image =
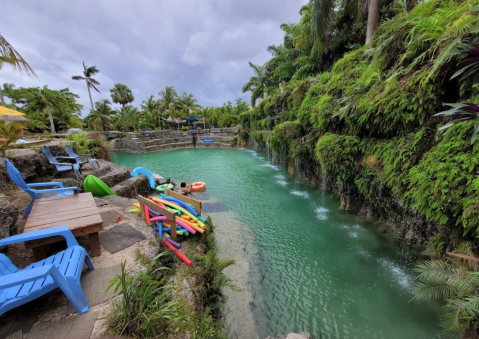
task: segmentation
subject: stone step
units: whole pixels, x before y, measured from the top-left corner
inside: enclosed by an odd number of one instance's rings
[[[191,141],[187,142],[172,143],[161,145],[156,145],[145,147],[144,146],[143,151],[150,152],[163,150],[175,148],[188,147],[193,147],[193,145]]]
[[[143,147],[146,147],[156,145],[170,144],[174,143],[183,142],[192,142],[192,137],[190,136],[186,136],[188,137],[169,138],[153,139],[142,140],[141,143]]]

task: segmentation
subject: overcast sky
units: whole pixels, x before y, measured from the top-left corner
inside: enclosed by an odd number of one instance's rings
[[[24,87],[48,85],[50,89],[68,88],[80,96],[80,103],[85,106],[83,115],[87,114],[90,105],[85,82],[71,80],[72,75],[82,75],[82,60],[88,65],[96,65],[100,72],[96,78],[101,84],[100,93],[92,92],[94,101],[109,97],[109,89],[116,83],[123,83],[131,88],[135,97],[134,105],[139,105],[148,95],[155,95],[166,86],[174,86],[179,94],[185,91],[193,94],[201,106],[218,106],[227,101],[242,98],[249,102],[250,95],[241,93],[241,88],[253,73],[247,61],[262,64],[272,56],[266,51],[268,45],[282,43],[283,33],[279,27],[283,23],[300,21],[299,10],[306,0],[108,0],[4,0],[1,5],[0,16],[0,32],[20,53],[38,74],[39,80],[15,74],[7,64],[0,71],[0,83],[8,82]]]

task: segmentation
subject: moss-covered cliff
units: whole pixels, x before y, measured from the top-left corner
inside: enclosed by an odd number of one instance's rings
[[[295,164],[290,169],[314,182],[327,181],[327,187],[342,195],[344,209],[366,212],[387,221],[412,242],[424,244],[428,241],[439,251],[465,238],[475,240],[479,234],[479,217],[473,210],[463,214],[467,207],[479,203],[479,143],[471,144],[470,140],[476,121],[459,122],[449,129],[446,135],[437,128],[446,122],[433,115],[443,110],[443,102],[479,102],[479,88],[472,77],[460,82],[456,79],[450,80],[458,65],[457,53],[450,53],[460,42],[467,43],[479,28],[478,0],[450,1],[431,0],[418,5],[410,13],[402,12],[382,24],[377,31],[374,48],[363,47],[348,53],[335,63],[331,70],[301,81],[291,81],[260,102],[256,107],[240,116],[246,132],[241,135],[266,147],[266,143],[282,162]]]

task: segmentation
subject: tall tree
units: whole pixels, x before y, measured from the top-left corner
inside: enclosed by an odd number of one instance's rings
[[[149,117],[149,121],[157,118],[160,130],[161,130],[161,102],[158,100],[154,99],[154,95],[152,95],[142,102],[141,106],[143,113]]]
[[[366,36],[366,44],[371,47],[372,46],[373,38],[374,33],[377,27],[379,22],[380,8],[380,1],[378,0],[369,0],[368,11],[367,29]]]
[[[167,86],[166,85],[165,90],[159,92],[160,99],[164,109],[169,111],[171,107],[175,106],[176,102],[178,99],[178,95],[175,89],[171,86]]]
[[[87,67],[83,60],[83,69],[84,67],[83,74],[85,76],[76,75],[78,76],[72,76],[73,81],[74,80],[85,80],[86,82],[90,100],[91,104],[91,110],[94,110],[93,102],[90,89],[91,88],[95,89],[99,94],[100,92],[96,86],[100,85],[100,83],[93,78],[95,74],[99,73],[99,70],[95,67],[97,66],[91,66]]]
[[[327,55],[329,48],[329,29],[333,13],[334,13],[335,1],[333,0],[313,0],[312,7],[311,27],[311,31],[315,44],[315,49],[320,50]]]
[[[131,90],[125,85],[124,84],[116,83],[112,89],[110,89],[112,101],[115,103],[118,103],[122,105],[122,109],[124,110],[127,104],[128,104],[134,101],[134,97]]]
[[[177,104],[180,111],[187,115],[188,119],[190,117],[190,112],[199,109],[200,105],[197,104],[197,100],[195,99],[193,95],[185,92],[183,92],[181,97],[178,99]],[[188,125],[190,125],[190,121],[188,120]]]
[[[0,33],[0,70],[4,64],[10,64],[13,68],[13,69],[21,74],[25,74],[32,77],[37,77],[34,71],[18,52],[14,49],[4,37]],[[5,107],[5,103],[1,87],[0,83],[0,104]]]
[[[89,115],[85,119],[86,123],[95,130],[103,131],[108,129],[112,123],[113,115],[113,111],[111,107],[111,103],[108,99],[104,99],[95,103],[95,109],[91,111]]]
[[[14,110],[18,109],[17,108],[16,105],[19,100],[26,99],[30,99],[34,96],[31,92],[24,88],[20,88],[16,89],[14,84],[4,83],[3,86],[3,90],[4,96],[9,97]]]
[[[38,93],[38,99],[44,106],[47,110],[50,122],[50,132],[55,134],[55,127],[53,118],[52,113],[52,107],[53,107],[61,103],[65,103],[67,101],[59,92],[50,90],[46,84]]]
[[[256,65],[251,62],[249,62],[250,67],[254,70],[254,74],[249,80],[242,88],[242,92],[244,93],[248,91],[252,91],[251,103],[252,107],[255,107],[256,99],[264,97],[267,78],[266,74],[266,70],[264,65]]]

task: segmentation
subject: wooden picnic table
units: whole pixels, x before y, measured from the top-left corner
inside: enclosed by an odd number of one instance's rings
[[[65,225],[69,227],[75,237],[89,235],[90,251],[91,257],[100,256],[100,248],[98,232],[102,230],[102,220],[93,197],[91,193],[82,193],[69,196],[41,198],[34,201],[33,206],[24,228],[24,233],[53,227]],[[51,237],[42,239],[25,242],[25,247],[33,249],[35,260],[47,258],[45,245],[64,240],[62,237]]]

